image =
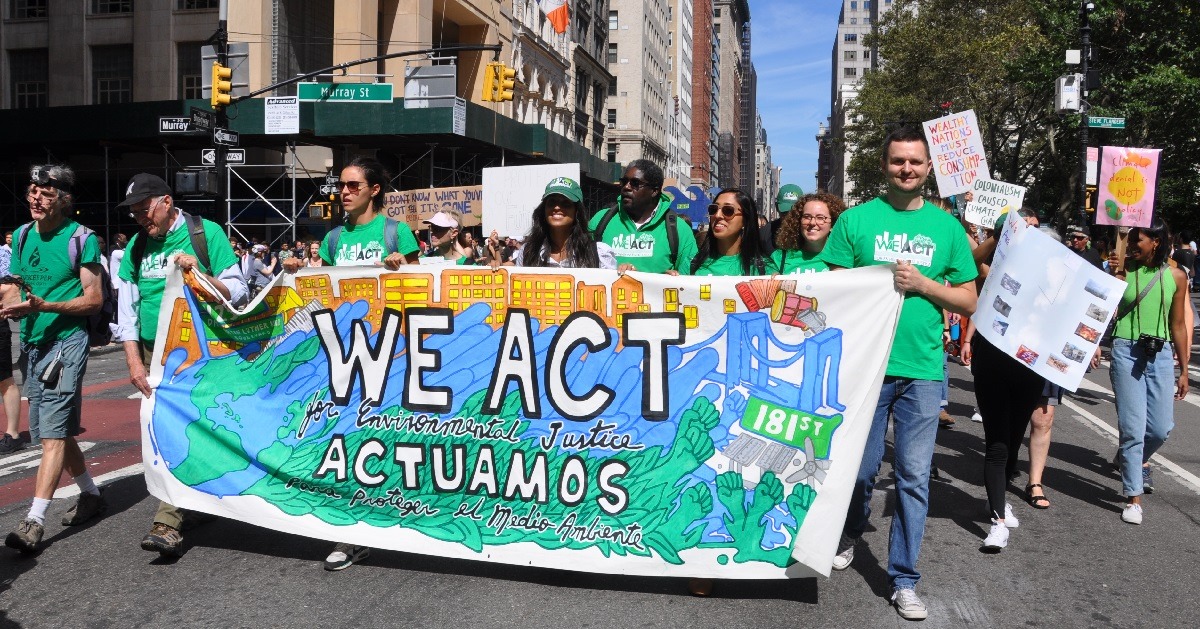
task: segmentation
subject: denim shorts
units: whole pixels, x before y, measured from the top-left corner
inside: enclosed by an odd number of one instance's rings
[[[86,370],[89,353],[87,331],[80,329],[61,339],[41,345],[25,344],[27,364],[24,392],[29,401],[29,425],[31,440],[35,441],[42,438],[62,439],[79,435],[81,426],[82,382]],[[56,358],[62,363],[62,370],[56,383],[51,387],[42,382],[40,376]]]

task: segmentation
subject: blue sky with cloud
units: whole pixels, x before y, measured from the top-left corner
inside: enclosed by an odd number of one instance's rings
[[[752,32],[752,60],[758,75],[757,104],[765,128],[775,164],[782,167],[782,183],[797,183],[807,192],[814,189],[817,160],[816,134],[820,123],[826,122],[830,112],[831,57],[841,3],[836,0],[749,0]]]

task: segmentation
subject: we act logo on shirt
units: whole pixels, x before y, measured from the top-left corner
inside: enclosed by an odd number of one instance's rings
[[[140,277],[145,278],[166,278],[167,261],[179,253],[183,253],[183,250],[177,250],[167,253],[160,252],[146,255],[141,262],[140,273]]]
[[[638,233],[634,234],[624,234],[616,236],[612,239],[611,246],[616,256],[621,257],[652,257],[654,253],[655,240],[653,236],[647,233]]]
[[[373,243],[370,245],[364,246],[360,244],[347,245],[340,248],[336,261],[336,265],[361,265],[368,262],[381,261],[383,258],[383,249],[378,245]]]
[[[918,235],[911,237],[907,234],[891,234],[885,231],[875,239],[874,260],[884,262],[895,262],[901,260],[905,260],[920,266],[931,266],[936,247],[932,239],[924,235]]]

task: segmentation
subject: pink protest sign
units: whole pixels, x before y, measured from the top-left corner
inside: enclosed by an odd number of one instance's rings
[[[1098,206],[1096,214],[1096,224],[1132,227],[1149,227],[1152,215],[1157,171],[1161,149],[1110,147],[1104,146],[1100,166]]]

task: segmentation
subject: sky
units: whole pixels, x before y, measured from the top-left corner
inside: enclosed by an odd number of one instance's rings
[[[815,138],[820,123],[825,123],[830,113],[831,57],[841,3],[837,0],[749,0],[751,23],[751,55],[758,77],[757,102],[775,165],[782,167],[781,184],[794,183],[807,192],[814,190],[817,161],[817,146]]]

